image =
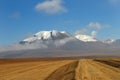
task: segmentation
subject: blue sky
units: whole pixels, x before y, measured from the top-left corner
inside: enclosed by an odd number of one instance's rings
[[[120,0],[0,0],[0,45],[6,45],[10,44],[15,43],[22,40],[26,37],[39,31],[44,30],[51,30],[55,29],[60,31],[64,30],[70,33],[80,33],[85,34],[92,35],[98,38],[99,39],[103,39],[112,38],[116,39],[120,38]]]

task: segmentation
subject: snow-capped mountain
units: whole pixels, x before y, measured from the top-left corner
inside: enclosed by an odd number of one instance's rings
[[[92,49],[90,50],[95,49],[106,48],[110,47],[108,48],[113,47],[111,48],[116,47],[114,48],[118,47],[116,48],[120,47],[120,40],[109,39],[107,40],[101,41],[91,36],[87,35],[78,34],[76,35],[72,35],[64,31],[50,30],[52,31],[41,31],[35,34],[31,37],[27,38],[20,42],[20,44],[28,44],[26,43],[30,44],[29,43],[34,45],[34,46],[36,45],[41,48],[41,47],[44,48],[42,47],[51,48],[55,48],[70,49],[68,50],[73,49],[79,49],[79,48],[83,49],[87,48],[85,49]],[[45,46],[40,46],[43,45]]]
[[[114,39],[109,39],[101,41],[104,43],[111,44],[117,40]]]
[[[49,31],[41,31],[35,34],[31,37],[27,38],[20,42],[16,44],[11,45],[6,47],[0,47],[0,57],[29,57],[27,56],[31,57],[35,56],[36,57],[42,57],[55,56],[55,55],[59,57],[62,56],[71,56],[92,55],[109,55],[111,52],[111,55],[119,54],[120,50],[120,39],[116,40],[111,39],[107,40],[101,41],[93,37],[86,35],[79,34],[75,35],[72,35],[64,31],[60,31],[53,30]],[[97,53],[103,53],[101,54],[95,54]],[[108,53],[109,54],[104,54],[104,53]]]
[[[91,36],[79,34],[74,36],[79,40],[80,40],[84,42],[96,42],[98,40],[96,39]]]
[[[52,42],[59,41],[60,41],[64,43],[66,40],[68,42],[72,39],[76,40],[81,42],[82,45],[82,42],[87,43],[91,44],[89,45],[94,45],[95,43],[96,46],[99,45],[97,46],[105,44],[104,45],[112,44],[111,45],[115,44],[113,45],[119,45],[120,40],[118,39],[119,40],[111,39],[103,40],[101,41],[91,36],[87,35],[80,34],[72,35],[64,31],[50,30],[52,31],[41,31],[35,34],[31,37],[27,38],[20,42],[20,44],[29,43],[33,43],[42,41],[42,45],[43,44],[47,41],[49,42],[50,41],[54,41]]]
[[[64,31],[50,30],[52,31],[41,31],[35,34],[34,35],[34,36],[27,38],[20,42],[21,43],[31,43],[37,41],[44,41],[55,40],[59,40],[71,37],[73,37],[81,41],[86,42],[95,42],[98,40],[90,36],[86,35],[79,34],[75,35],[71,35],[68,33]]]
[[[41,31],[35,34],[34,35],[34,36],[27,38],[20,42],[21,43],[26,43],[24,42],[30,43],[36,41],[40,41],[40,40],[44,41],[51,40],[57,40],[67,38],[70,36],[67,32],[63,31],[60,32],[56,30],[51,30],[53,31]]]

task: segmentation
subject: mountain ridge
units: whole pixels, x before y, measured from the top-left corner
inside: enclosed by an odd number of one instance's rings
[[[86,35],[79,34],[75,35],[68,34],[67,32],[63,31],[59,32],[61,31],[52,30],[52,31],[41,31],[35,34],[31,37],[27,38],[22,41],[15,44],[3,47],[0,47],[0,57],[18,57],[51,57],[49,56],[53,57],[58,56],[56,57],[65,56],[75,56],[88,55],[86,56],[93,55],[119,55],[120,49],[120,39],[114,40],[115,41],[111,40],[101,41],[97,39],[90,36]],[[76,37],[76,36],[80,36],[81,37]]]
[[[86,42],[97,42],[98,41],[104,43],[109,44],[113,43],[117,41],[117,39],[115,40],[116,39],[112,39],[100,40],[92,36],[81,34],[77,34],[73,35],[66,32],[67,31],[62,31],[53,30],[49,31],[40,31],[35,34],[31,37],[25,39],[20,42],[28,42],[29,43],[39,40],[47,41],[48,40],[59,40],[71,37],[73,37],[81,41]]]

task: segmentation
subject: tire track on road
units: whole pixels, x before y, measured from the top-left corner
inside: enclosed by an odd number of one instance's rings
[[[80,61],[75,61],[73,62],[72,62],[61,67],[56,70],[49,75],[45,80],[75,80],[75,70],[78,65],[78,62]]]

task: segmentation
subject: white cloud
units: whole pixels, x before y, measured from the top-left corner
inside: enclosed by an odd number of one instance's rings
[[[110,27],[110,25],[106,24],[102,24],[98,22],[90,22],[90,23],[86,25],[83,29],[78,29],[78,30],[74,32],[74,35],[80,34],[87,35],[91,36],[95,38],[97,35],[98,31],[99,31],[106,28]]]
[[[97,31],[92,31],[91,34],[92,37],[95,37],[97,35]]]
[[[102,24],[98,22],[90,22],[88,25],[88,27],[97,29],[101,29],[110,27],[110,25],[106,24]]]
[[[15,12],[13,13],[9,16],[7,17],[15,19],[19,19],[21,16],[20,12]]]
[[[94,28],[98,29],[102,28],[102,25],[100,23],[96,22],[97,23],[91,22],[90,22],[88,26],[92,28]]]
[[[40,42],[35,42],[37,43],[29,44],[22,45],[18,43],[6,46],[0,46],[0,52],[10,51],[14,51],[25,50],[36,49],[40,48],[39,49],[47,48],[48,47],[44,44]]]
[[[44,2],[40,3],[38,3],[35,7],[36,10],[42,12],[49,14],[53,14],[62,12],[66,12],[67,11],[65,7],[62,5],[63,1],[61,0],[45,0]]]
[[[59,40],[57,40],[53,41],[55,40],[51,41],[52,40],[48,41],[37,41],[33,43],[29,44],[25,43],[27,44],[22,45],[18,43],[6,46],[0,46],[0,52],[13,51],[27,50],[41,49],[45,49],[54,48],[62,46],[68,42],[76,40],[74,37],[71,37],[63,39]]]

